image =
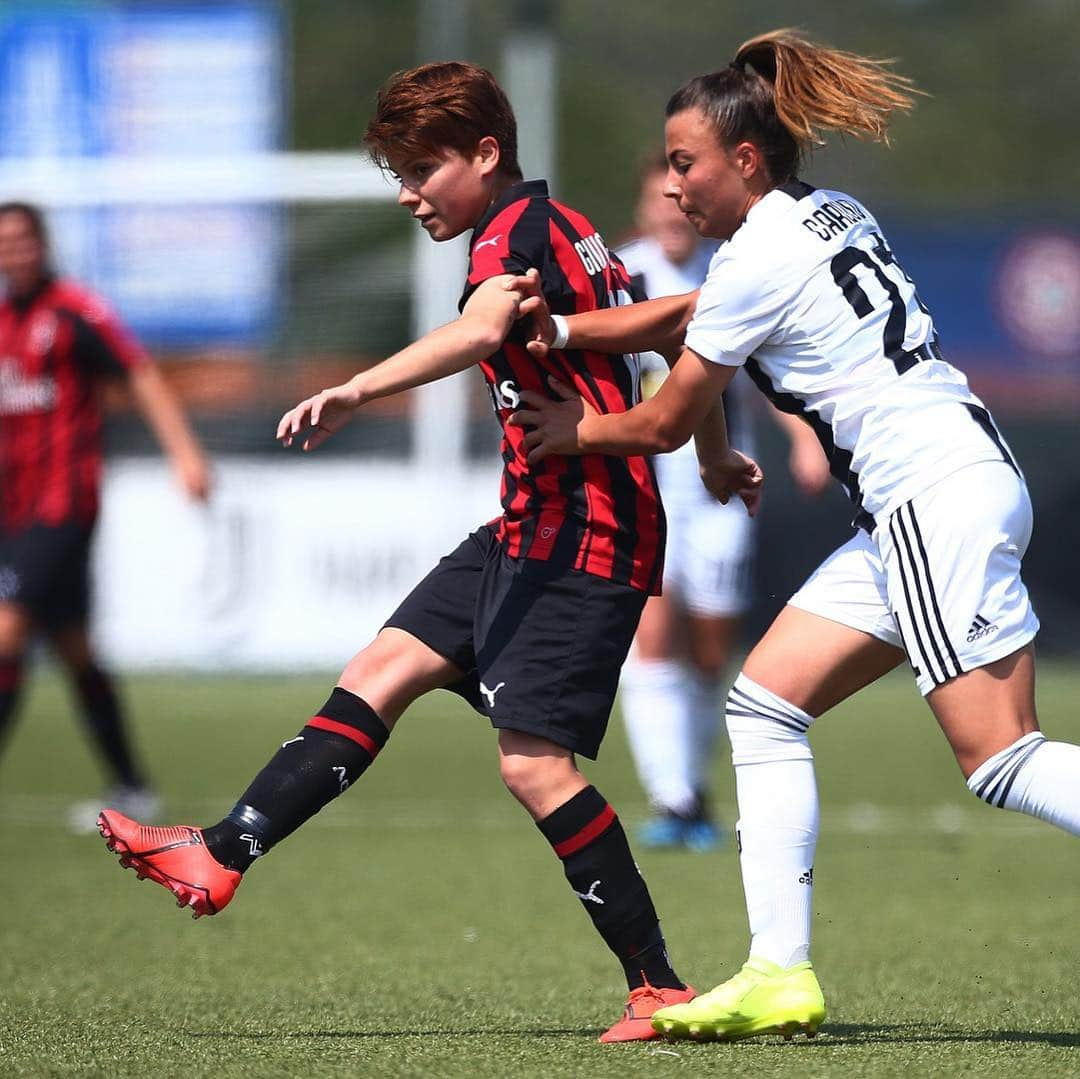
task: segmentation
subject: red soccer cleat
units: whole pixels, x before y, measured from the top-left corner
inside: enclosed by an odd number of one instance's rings
[[[655,1039],[660,1036],[651,1026],[651,1016],[662,1007],[690,1002],[696,995],[696,991],[690,986],[680,989],[654,987],[646,981],[644,985],[631,991],[622,1018],[600,1036],[600,1043],[613,1043]]]
[[[192,908],[194,918],[220,912],[231,900],[242,878],[240,873],[226,868],[216,861],[205,846],[202,830],[186,825],[162,827],[142,825],[113,809],[105,809],[98,816],[98,828],[109,850],[118,853],[121,866],[134,869],[140,880],[148,878],[168,889],[176,896],[178,906]]]

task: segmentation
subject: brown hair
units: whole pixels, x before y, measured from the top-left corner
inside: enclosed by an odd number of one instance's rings
[[[377,166],[388,170],[389,154],[422,155],[450,149],[464,155],[473,154],[482,138],[490,136],[498,142],[500,150],[499,171],[515,180],[522,176],[517,156],[517,130],[513,111],[505,94],[488,70],[468,63],[455,61],[432,63],[394,74],[378,93],[375,113],[365,132],[363,145]]]
[[[738,50],[734,60],[726,69],[690,80],[670,98],[665,114],[669,117],[690,108],[698,108],[713,122],[720,142],[728,146],[746,140],[762,149],[772,182],[781,184],[794,176],[810,146],[823,143],[822,131],[831,130],[888,143],[887,126],[894,110],[911,110],[916,90],[911,80],[890,70],[891,60],[871,59],[810,42],[791,29],[780,29],[748,40]]]

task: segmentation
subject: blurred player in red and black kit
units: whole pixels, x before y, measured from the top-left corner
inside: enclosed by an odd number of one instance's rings
[[[664,528],[653,471],[646,458],[551,458],[538,470],[527,463],[523,433],[505,425],[526,387],[542,392],[551,373],[572,384],[602,412],[624,412],[639,399],[638,358],[584,350],[553,352],[539,365],[525,349],[525,327],[517,323],[519,294],[506,288],[513,275],[540,266],[545,293],[568,314],[628,302],[629,279],[591,224],[580,214],[550,199],[544,181],[523,182],[517,158],[516,124],[506,97],[488,72],[465,63],[439,63],[398,74],[383,88],[365,138],[367,150],[400,181],[399,202],[436,242],[472,230],[469,269],[459,317],[376,366],[301,403],[282,418],[277,437],[312,450],[349,422],[363,403],[480,365],[503,431],[502,515],[465,539],[409,595],[373,641],[349,662],[329,699],[295,737],[289,737],[224,819],[210,828],[143,826],[107,808],[101,815],[102,832],[123,863],[170,889],[197,916],[222,910],[250,865],[358,779],[384,746],[397,719],[414,699],[437,687],[458,692],[497,728],[501,775],[559,858],[571,888],[624,969],[631,993],[625,1014],[600,1040],[625,1042],[654,1036],[648,1018],[663,1003],[693,996],[670,966],[655,909],[615,811],[577,768],[575,754],[596,758],[611,710],[619,673],[648,594],[656,590],[661,576]]]
[[[70,675],[88,729],[114,782],[103,801],[72,808],[71,826],[91,830],[100,804],[118,804],[153,815],[158,803],[133,752],[113,683],[96,658],[88,634],[90,541],[98,511],[102,452],[99,383],[109,377],[124,379],[135,402],[170,457],[181,486],[192,497],[204,501],[210,486],[206,460],[173,396],[141,348],[101,299],[78,284],[57,277],[52,269],[44,218],[38,207],[18,202],[0,203],[0,271],[7,288],[0,310],[0,708],[0,748],[8,735],[22,682],[28,645],[35,634],[44,634]]]

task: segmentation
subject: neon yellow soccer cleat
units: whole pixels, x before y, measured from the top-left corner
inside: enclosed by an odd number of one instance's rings
[[[734,977],[688,1003],[663,1008],[653,1014],[652,1023],[655,1030],[666,1037],[700,1040],[734,1040],[774,1033],[788,1039],[801,1030],[809,1037],[814,1037],[826,1014],[823,995],[810,963],[804,962],[785,969],[765,960],[752,957]]]

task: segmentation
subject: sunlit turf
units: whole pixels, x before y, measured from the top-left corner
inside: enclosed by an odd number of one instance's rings
[[[0,935],[0,1074],[498,1076],[1080,1074],[1077,916],[1080,846],[1064,833],[985,807],[968,794],[932,719],[905,676],[894,676],[821,721],[813,735],[823,803],[823,833],[815,871],[816,963],[831,1014],[816,1042],[771,1040],[733,1045],[650,1044],[601,1047],[596,1034],[618,1015],[625,992],[617,965],[596,938],[541,836],[499,784],[492,732],[448,694],[433,694],[407,717],[362,783],[253,869],[233,906],[221,916],[193,922],[164,891],[121,870],[97,837],[71,836],[62,827],[67,802],[95,792],[100,779],[61,686],[44,670],[34,680],[15,739],[0,765],[0,864],[5,912]],[[333,677],[240,679],[142,676],[125,681],[140,740],[175,820],[206,823],[222,815],[268,755],[324,700]],[[712,855],[638,852],[679,970],[701,989],[730,974],[745,957],[746,931],[736,853],[731,846]],[[1080,742],[1080,674],[1063,666],[1041,671],[1040,708],[1048,735]],[[590,776],[631,825],[645,814],[617,721]],[[718,805],[730,824],[734,813],[729,764],[723,759],[716,770]]]

